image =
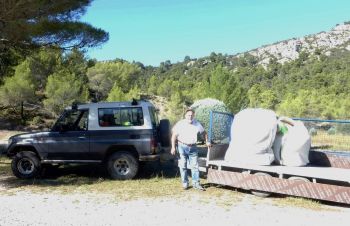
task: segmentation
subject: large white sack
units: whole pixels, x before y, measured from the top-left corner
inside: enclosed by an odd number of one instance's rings
[[[311,145],[311,138],[309,134],[307,129],[302,122],[298,121],[294,121],[294,126],[288,127],[288,132],[284,135],[282,139],[281,158],[281,164],[287,166],[306,166],[309,162],[309,153]]]
[[[274,111],[263,109],[244,109],[235,115],[231,128],[231,139],[228,150],[226,151],[225,160],[227,161],[263,165],[270,165],[274,158],[273,152],[271,148],[277,131],[277,118]]]

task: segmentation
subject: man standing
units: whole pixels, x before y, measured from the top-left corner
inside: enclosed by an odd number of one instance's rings
[[[206,133],[203,127],[199,122],[194,119],[195,114],[193,109],[187,109],[185,113],[185,118],[177,122],[173,128],[172,133],[171,143],[172,145],[171,150],[171,154],[175,156],[176,150],[175,146],[177,140],[178,146],[178,150],[180,158],[178,164],[180,170],[182,185],[185,190],[189,188],[188,174],[187,169],[187,163],[188,161],[191,167],[192,181],[193,188],[199,190],[204,191],[204,188],[200,185],[199,178],[198,155],[198,151],[196,146],[198,133],[204,133],[207,145],[210,146],[210,142],[208,142],[208,138]]]

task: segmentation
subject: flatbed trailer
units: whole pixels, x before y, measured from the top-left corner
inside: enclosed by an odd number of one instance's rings
[[[339,203],[350,204],[350,168],[341,168],[324,165],[310,165],[303,167],[295,167],[275,165],[264,166],[243,164],[236,162],[230,162],[223,160],[227,145],[216,145],[208,150],[206,161],[206,170],[208,183],[223,185],[251,191],[256,195],[265,197],[272,193],[309,198],[319,200],[335,202]],[[311,151],[311,155],[319,155],[318,158],[328,158],[324,162],[330,162],[336,165],[339,158],[341,162],[348,162],[350,166],[350,159],[343,156],[339,157],[319,151]]]
[[[350,152],[341,152],[327,151],[316,149],[311,149],[309,153],[310,164],[303,167],[295,167],[276,165],[268,165],[264,166],[260,165],[244,164],[238,161],[234,162],[224,161],[225,154],[228,148],[228,144],[214,144],[209,148],[205,157],[200,158],[200,170],[207,174],[207,182],[211,184],[223,185],[250,191],[255,195],[265,197],[271,194],[278,194],[301,197],[346,204],[350,204]]]

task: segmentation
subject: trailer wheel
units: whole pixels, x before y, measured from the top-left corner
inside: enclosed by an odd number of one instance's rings
[[[270,192],[260,191],[255,190],[251,190],[251,193],[256,196],[263,198],[269,197],[271,194]],[[258,172],[253,175],[260,176],[266,176],[271,177],[271,175],[266,173],[260,172]]]
[[[306,182],[310,182],[310,180],[306,178],[302,177],[294,176],[290,177],[289,176],[288,180],[301,181]]]

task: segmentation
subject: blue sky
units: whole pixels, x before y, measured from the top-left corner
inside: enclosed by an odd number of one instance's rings
[[[92,4],[88,9],[82,20],[107,31],[110,35],[109,41],[100,47],[90,49],[88,53],[89,57],[99,60],[111,60],[121,58],[130,61],[139,61],[146,65],[158,66],[162,62],[168,60],[174,63],[181,61],[188,55],[192,58],[197,58],[210,55],[211,52],[221,53],[229,55],[247,51],[265,45],[284,40],[330,30],[337,24],[350,20],[350,0],[344,0],[175,0],[171,1],[161,0],[94,0]]]

